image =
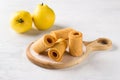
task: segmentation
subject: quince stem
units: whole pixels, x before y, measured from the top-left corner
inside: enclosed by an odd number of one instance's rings
[[[21,19],[21,18],[17,20],[19,23],[23,23],[24,22],[23,19]]]
[[[43,2],[41,5],[43,6]]]

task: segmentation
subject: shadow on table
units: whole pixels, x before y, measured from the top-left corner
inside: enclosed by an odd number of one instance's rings
[[[24,34],[24,35],[31,36],[36,36],[42,34],[49,33],[51,31],[61,29],[66,27],[67,26],[59,25],[53,25],[53,27],[51,27],[51,28],[47,30],[43,30],[42,32],[42,30],[38,30],[34,28],[33,28],[29,31],[25,33]]]
[[[112,44],[112,49],[109,51],[116,51],[118,48],[119,47],[115,44]]]

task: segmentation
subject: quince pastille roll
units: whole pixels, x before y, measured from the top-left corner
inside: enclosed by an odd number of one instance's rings
[[[83,53],[83,52],[82,48],[83,50],[82,45],[83,45],[82,38],[82,33],[77,31],[72,31],[71,33],[70,31],[69,38],[69,51],[71,55],[77,57],[77,56],[81,56]]]
[[[54,30],[56,31],[51,31],[50,34],[55,37],[56,40],[60,38],[67,39],[68,39],[68,36],[71,31],[74,31],[74,29],[70,28],[64,28],[66,29]]]
[[[45,35],[33,43],[32,48],[36,53],[40,53],[44,51],[55,44],[55,38],[52,36],[48,34],[45,34]]]
[[[54,46],[48,50],[48,54],[49,58],[53,59],[54,61],[59,62],[62,60],[62,56],[63,56],[66,49],[67,45],[66,41],[63,39],[58,39]]]

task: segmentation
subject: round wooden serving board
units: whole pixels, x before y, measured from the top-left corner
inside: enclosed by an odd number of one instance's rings
[[[30,43],[26,51],[26,54],[29,60],[33,63],[39,66],[46,68],[52,68],[54,69],[65,68],[76,65],[77,64],[81,62],[85,59],[86,59],[89,54],[90,53],[94,51],[101,50],[106,50],[111,48],[112,47],[112,43],[111,40],[110,40],[106,38],[101,38],[97,39],[93,41],[87,42],[89,41],[83,41],[84,46],[83,55],[79,57],[74,57],[69,54],[70,53],[66,51],[61,62],[56,62],[49,58],[47,54],[47,52],[45,52],[42,54],[35,53],[34,49],[33,51],[31,47],[34,42]]]

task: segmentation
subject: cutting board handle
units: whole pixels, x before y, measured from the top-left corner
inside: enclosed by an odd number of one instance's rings
[[[90,53],[90,52],[97,51],[110,49],[112,46],[112,41],[106,38],[99,38],[93,41],[87,42],[89,41],[83,41],[83,42],[86,47],[86,51]]]

